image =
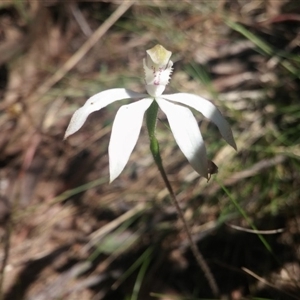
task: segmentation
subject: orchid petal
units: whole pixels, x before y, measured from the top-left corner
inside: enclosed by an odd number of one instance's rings
[[[116,101],[117,101],[129,98],[141,98],[149,95],[143,94],[137,93],[128,89],[120,88],[116,88],[114,89],[110,89],[96,94],[88,99],[84,105],[80,109],[76,110],[72,117],[68,127],[66,131],[64,139],[71,135],[77,131],[82,127],[85,122],[87,118],[91,113],[99,110]]]
[[[191,165],[198,173],[208,179],[208,172],[206,150],[204,142],[199,129],[198,124],[194,116],[190,110],[186,107],[167,101],[161,98],[156,98],[157,102],[166,115],[168,119],[169,124],[172,131],[175,139],[179,147],[190,163]]]
[[[120,175],[128,161],[131,154],[135,146],[141,129],[143,118],[145,112],[149,107],[154,100],[150,98],[146,98],[139,101],[135,102],[131,104],[121,106],[117,113],[113,124],[111,136],[109,146],[109,160],[110,178],[110,182],[111,182]]]
[[[186,105],[191,107],[203,114],[207,118],[213,122],[218,128],[222,136],[228,144],[230,144],[233,148],[237,150],[236,144],[229,124],[228,123],[214,104],[207,100],[197,95],[186,93],[177,93],[175,94],[167,95],[163,95],[163,98],[172,101]]]

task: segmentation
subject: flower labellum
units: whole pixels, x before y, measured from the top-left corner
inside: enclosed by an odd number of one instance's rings
[[[207,158],[205,145],[195,117],[191,111],[187,106],[191,107],[202,114],[217,126],[221,135],[229,145],[236,149],[236,145],[229,125],[218,109],[209,101],[197,95],[186,93],[179,93],[163,95],[164,90],[169,82],[172,72],[173,62],[170,60],[172,53],[160,45],[156,46],[146,51],[147,55],[143,62],[145,77],[145,88],[148,94],[142,94],[123,88],[116,88],[107,90],[96,94],[88,99],[85,104],[74,113],[65,134],[65,139],[80,129],[83,125],[90,114],[101,109],[114,102],[129,98],[134,100],[141,99],[130,104],[121,106],[117,113],[113,124],[109,147],[109,160],[110,182],[117,178],[123,170],[136,144],[141,128],[145,113],[153,102],[156,101],[161,110],[166,114],[169,124],[175,139],[179,147],[193,168],[197,172],[202,176],[208,179],[216,171],[210,169],[210,164]]]
[[[166,86],[169,82],[172,71],[172,67],[173,63],[170,60],[172,53],[164,48],[164,47],[160,45],[156,45],[156,46],[147,51],[147,57],[143,61],[144,68],[145,74],[145,79],[146,89],[149,95],[154,96],[152,97],[159,96],[164,92]]]

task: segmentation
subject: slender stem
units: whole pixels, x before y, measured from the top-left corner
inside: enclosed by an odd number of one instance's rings
[[[147,111],[147,126],[150,139],[150,149],[152,153],[154,160],[157,165],[166,186],[169,192],[172,201],[175,206],[180,219],[184,225],[184,229],[187,235],[191,249],[199,266],[202,270],[204,274],[215,297],[219,297],[219,289],[214,277],[210,269],[203,256],[199,250],[195,242],[192,237],[190,228],[184,216],[183,212],[180,207],[179,203],[165,172],[162,162],[159,149],[159,145],[157,140],[155,136],[155,132],[157,116],[158,106],[155,100],[153,102]]]

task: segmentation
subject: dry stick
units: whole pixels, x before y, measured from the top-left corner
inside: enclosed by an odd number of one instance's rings
[[[48,92],[52,86],[56,84],[59,81],[78,63],[87,53],[98,41],[129,8],[134,4],[135,0],[129,1],[123,1],[122,3],[115,11],[90,37],[72,57],[58,70],[40,86],[33,96],[33,101],[38,100],[38,98],[42,96]]]

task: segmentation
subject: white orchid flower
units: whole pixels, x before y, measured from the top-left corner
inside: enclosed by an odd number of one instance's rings
[[[121,106],[117,113],[113,124],[109,147],[109,162],[110,182],[117,178],[123,170],[136,144],[142,125],[144,114],[153,102],[156,101],[160,108],[166,115],[175,139],[179,147],[195,171],[206,178],[208,178],[208,163],[205,145],[196,120],[193,114],[187,106],[191,107],[200,112],[217,126],[223,138],[236,150],[236,145],[229,125],[220,112],[211,102],[197,95],[186,93],[178,93],[167,95],[162,95],[169,81],[172,70],[173,63],[170,59],[172,53],[160,45],[159,44],[147,51],[147,57],[143,61],[145,76],[145,87],[148,94],[142,94],[123,88],[116,88],[107,90],[96,94],[88,99],[85,104],[74,113],[65,134],[65,139],[80,129],[90,114],[101,109],[114,102],[125,99],[142,99],[127,105]]]

